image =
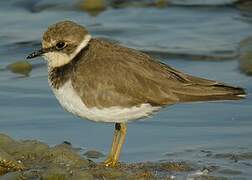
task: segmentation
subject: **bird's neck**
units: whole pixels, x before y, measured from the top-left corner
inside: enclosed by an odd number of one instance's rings
[[[81,49],[77,51],[79,52],[72,58],[71,57],[71,61],[69,61],[65,64],[63,64],[60,66],[55,66],[52,63],[48,62],[48,81],[50,86],[55,89],[59,89],[62,86],[70,79],[73,72],[73,68],[77,65],[78,61],[79,61],[85,56],[86,52],[88,52],[90,48],[86,45],[87,46],[82,45],[84,44],[90,41],[90,44],[92,40],[90,35],[90,39],[84,41],[81,46],[85,46]],[[60,63],[56,64],[59,65],[59,64]],[[61,60],[63,59],[58,59]]]
[[[72,72],[73,67],[72,63],[69,63],[63,66],[58,67],[54,67],[48,66],[48,81],[51,88],[58,89],[62,86],[69,80],[70,80],[71,76],[73,71]]]

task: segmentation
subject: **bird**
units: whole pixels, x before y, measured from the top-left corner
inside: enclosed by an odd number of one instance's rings
[[[49,26],[42,36],[42,48],[35,51],[26,57],[30,59],[41,56],[47,61],[48,71],[48,79],[49,85],[60,104],[65,110],[73,114],[82,118],[97,122],[115,123],[114,134],[110,152],[103,164],[108,167],[116,167],[119,163],[119,158],[126,135],[128,122],[148,117],[162,108],[179,103],[202,101],[235,100],[245,98],[246,94],[245,90],[240,87],[231,86],[224,83],[198,77],[187,74],[175,69],[143,52],[114,43],[107,40],[97,38],[93,38],[85,27],[72,21],[67,20],[58,22]]]

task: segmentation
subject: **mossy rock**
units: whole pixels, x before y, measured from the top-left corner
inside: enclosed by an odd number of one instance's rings
[[[158,8],[166,8],[168,4],[168,0],[155,0],[155,6]]]
[[[236,4],[239,9],[243,11],[251,12],[252,8],[252,1],[250,0],[240,0],[236,2]]]
[[[240,42],[239,49],[239,67],[241,71],[248,75],[252,75],[252,37],[249,37]]]
[[[10,64],[7,66],[7,70],[8,68],[11,72],[19,74],[26,76],[30,75],[29,74],[32,70],[32,66],[29,62],[25,61],[17,61],[17,62]]]
[[[98,151],[94,150],[90,150],[86,152],[85,151],[84,156],[86,156],[88,158],[92,158],[96,159],[106,156],[104,154]]]
[[[84,0],[83,2],[79,3],[79,5],[80,9],[85,11],[91,15],[92,16],[96,16],[100,13],[106,9],[106,4],[104,0]]]

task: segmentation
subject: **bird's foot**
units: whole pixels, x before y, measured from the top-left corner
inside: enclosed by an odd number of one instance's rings
[[[107,158],[103,163],[106,167],[114,167],[118,165],[119,164],[115,159],[111,158]]]

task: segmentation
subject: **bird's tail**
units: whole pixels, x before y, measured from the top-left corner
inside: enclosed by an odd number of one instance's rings
[[[172,92],[176,94],[179,99],[180,102],[204,101],[228,100],[235,100],[242,99],[246,97],[246,93],[244,89],[243,88],[230,86],[225,84],[214,81],[209,80],[196,77],[192,76],[187,76],[188,79],[190,79],[191,84],[185,86]]]

